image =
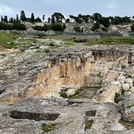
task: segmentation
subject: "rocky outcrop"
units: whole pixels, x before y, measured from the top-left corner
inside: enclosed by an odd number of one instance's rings
[[[12,105],[2,104],[0,104],[0,122],[1,126],[0,133],[3,134],[9,134],[14,133],[23,134],[27,133],[32,134],[41,134],[46,132],[42,129],[44,125],[51,124],[55,126],[53,130],[47,133],[60,134],[65,134],[69,133],[71,134],[75,134],[82,133],[80,134],[97,133],[107,133],[105,134],[110,133],[108,134],[119,133],[124,132],[124,134],[132,133],[133,131],[129,131],[125,129],[122,125],[117,122],[121,118],[121,114],[117,111],[117,107],[115,104],[107,103],[108,104],[95,103],[90,100],[79,100],[57,99],[43,99],[36,97],[29,97],[31,98],[26,98]],[[89,128],[87,124],[92,121],[92,124],[90,128]]]
[[[125,47],[120,50],[114,46],[108,48],[102,47],[102,49],[99,45],[99,48],[90,48],[86,47],[84,48],[82,47],[78,49],[68,49],[55,55],[51,58],[45,59],[45,62],[42,62],[42,57],[35,65],[35,62],[33,62],[33,67],[27,68],[25,66],[11,79],[14,79],[12,82],[10,78],[9,80],[9,86],[7,89],[7,82],[3,83],[2,90],[6,91],[0,96],[0,100],[4,102],[6,101],[9,102],[15,102],[27,96],[38,96],[44,98],[49,98],[54,97],[58,98],[60,97],[60,93],[63,88],[71,89],[75,89],[76,92],[80,87],[87,86],[108,85],[110,80],[111,81],[116,80],[116,77],[118,77],[118,72],[110,70],[112,69],[121,68],[123,63],[124,64],[128,64],[129,60],[130,60],[129,55],[129,50],[125,50]],[[15,83],[11,87],[10,83]],[[113,91],[114,94],[117,91]],[[108,90],[111,92],[112,89]],[[133,62],[132,59],[131,62]],[[17,75],[17,80],[16,78]],[[19,91],[18,89],[19,86]],[[72,96],[72,91],[71,94]]]
[[[134,61],[133,52],[134,48],[126,46],[102,46],[98,46],[70,48],[63,51],[58,51],[51,57],[43,53],[36,53],[28,52],[16,54],[9,54],[9,56],[1,55],[0,63],[0,67],[3,73],[0,74],[0,134],[7,134],[15,133],[22,134],[40,134],[45,133],[45,126],[53,126],[53,129],[47,133],[60,134],[90,134],[88,133],[97,134],[133,134],[134,132],[133,126],[129,128],[120,123],[120,119],[130,122],[134,122],[133,85],[133,80],[134,72],[133,65]],[[66,97],[73,96],[76,92],[80,92],[79,88],[83,88],[87,88],[85,93],[91,93],[91,98],[87,94],[86,99],[61,98],[61,91],[65,91]],[[102,88],[96,89],[92,93],[87,91],[91,88],[96,86],[102,86]],[[7,67],[12,68],[12,70],[5,68]],[[8,66],[4,63],[9,63]]]
[[[128,57],[125,57],[123,52],[118,51],[102,50],[97,50],[99,51],[93,50],[85,50],[82,52],[78,51],[70,53],[57,55],[53,58],[49,59],[47,62],[46,68],[41,71],[42,72],[38,74],[36,82],[37,84],[38,85],[34,88],[30,88],[29,93],[27,93],[27,94],[39,96],[45,98],[56,97],[60,97],[60,93],[62,88],[72,88],[79,89],[80,87],[87,86],[93,86],[98,84],[101,85],[101,81],[106,78],[101,74],[105,67],[105,62],[102,62],[103,61],[114,61],[117,67],[120,67],[122,63],[128,63]],[[107,76],[106,81],[108,80],[110,81],[114,80],[115,77],[119,74],[111,71]],[[111,68],[111,66],[107,64],[110,62],[106,62],[107,69]],[[104,65],[100,65],[101,61],[103,64]],[[115,89],[114,93],[117,92]]]

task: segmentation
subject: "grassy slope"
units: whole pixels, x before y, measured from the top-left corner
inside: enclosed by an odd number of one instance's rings
[[[133,41],[132,37],[121,37],[109,36],[105,36],[103,37],[100,38],[102,39],[95,41],[90,42],[86,45],[93,45],[97,44],[108,45],[132,45],[132,41]]]
[[[13,41],[16,39],[17,35],[12,33],[0,33],[0,45],[5,47],[6,48],[16,48],[16,45],[14,45]]]

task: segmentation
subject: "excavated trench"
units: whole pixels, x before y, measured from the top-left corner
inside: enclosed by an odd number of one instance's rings
[[[46,60],[45,64],[46,68],[39,73],[37,77],[36,83],[37,83],[35,87],[30,89],[30,91],[28,95],[32,95],[37,96],[44,98],[58,97],[62,96],[63,97],[69,97],[73,96],[75,98],[82,98],[77,96],[83,96],[83,98],[86,98],[92,99],[93,97],[96,93],[98,89],[105,86],[105,82],[104,81],[105,77],[105,73],[113,69],[121,68],[123,63],[124,64],[129,64],[133,62],[132,59],[132,54],[123,50],[124,51],[118,50],[120,49],[115,50],[111,49],[105,50],[87,50],[75,52],[64,54],[60,54],[47,60]],[[83,90],[80,89],[83,88]]]
[[[44,65],[44,69],[40,70],[36,77],[34,81],[34,83],[30,83],[31,86],[28,88],[16,89],[16,92],[14,93],[14,88],[17,88],[15,87],[10,87],[10,91],[7,90],[6,90],[5,94],[3,90],[0,91],[0,98],[1,102],[17,102],[17,101],[22,99],[22,95],[23,97],[32,96],[37,96],[43,98],[51,98],[68,97],[72,97],[72,99],[92,99],[97,92],[101,87],[104,88],[107,83],[104,81],[106,78],[106,73],[112,70],[119,68],[121,69],[123,63],[124,64],[133,63],[133,58],[134,60],[132,53],[129,52],[124,49],[116,49],[106,48],[95,50],[82,48],[82,50],[68,50],[62,53],[53,56],[53,57],[46,59]],[[17,87],[22,87],[23,86],[17,85]],[[13,91],[12,93],[11,91],[12,89]],[[114,91],[113,94],[115,94]]]
[[[57,119],[60,114],[50,113],[39,113],[25,112],[19,111],[13,110],[15,111],[11,111],[9,115],[9,117],[13,118],[14,119],[26,119],[38,121],[45,120],[49,121],[53,121]]]
[[[134,122],[131,122],[125,121],[122,119],[120,119],[119,122],[121,125],[125,127],[125,129],[129,130],[134,129]]]
[[[90,130],[92,126],[92,125],[94,122],[95,117],[96,113],[96,110],[89,110],[91,111],[86,111],[85,122],[85,132],[90,132]]]
[[[6,91],[4,90],[0,90],[0,95]]]

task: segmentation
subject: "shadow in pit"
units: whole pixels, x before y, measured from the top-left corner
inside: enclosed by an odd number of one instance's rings
[[[4,93],[6,91],[4,90],[0,90],[0,95]]]
[[[119,123],[123,126],[125,127],[123,128],[126,128],[128,130],[134,129],[134,122],[131,122],[125,121],[121,118],[118,122]]]
[[[37,113],[27,112],[23,112],[15,110],[13,112],[12,110],[9,114],[9,117],[16,119],[26,119],[38,121],[43,120],[53,121],[57,119],[60,114],[56,113],[57,114],[53,113]]]
[[[90,130],[94,121],[95,116],[96,114],[96,110],[89,110],[91,111],[86,111],[85,122],[85,132],[90,132]]]

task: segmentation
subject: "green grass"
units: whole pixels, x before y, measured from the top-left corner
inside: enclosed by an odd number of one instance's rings
[[[53,126],[50,122],[50,124],[44,125],[42,128],[42,129],[44,132],[48,132],[54,130],[55,129],[54,124]]]
[[[14,42],[17,37],[17,34],[11,33],[0,33],[0,45],[5,47],[6,48],[10,49],[13,48],[17,48],[17,47],[13,42],[13,40]]]
[[[134,106],[134,104],[130,105],[129,105],[125,108],[130,108]]]
[[[74,95],[70,96],[69,99],[77,99],[84,98],[88,99],[89,97],[84,94],[83,95],[80,93],[86,90],[93,91],[95,92],[94,95],[96,94],[97,90],[101,89],[103,87],[99,86],[92,86],[90,87],[82,87],[76,91]]]
[[[75,44],[74,40],[72,38],[70,39],[64,39],[63,41],[65,44],[65,48],[68,48],[70,46],[74,46]]]
[[[108,36],[103,36],[105,37],[101,37],[101,39],[96,41],[89,42],[87,45],[89,46],[90,45],[100,44],[105,45],[132,45],[133,44],[132,41],[133,40],[132,37],[122,37]]]
[[[33,43],[37,43],[39,41],[37,39],[33,38],[29,38],[27,39],[20,39],[17,41],[22,42]]]
[[[93,123],[94,122],[86,122],[85,127],[87,129],[91,129],[91,127]]]

